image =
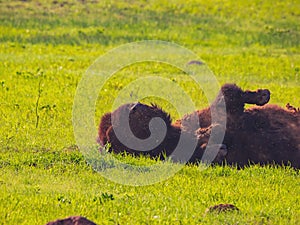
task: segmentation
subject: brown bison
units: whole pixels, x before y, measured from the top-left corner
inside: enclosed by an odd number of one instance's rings
[[[169,114],[155,105],[150,106],[139,103],[126,104],[120,107],[113,112],[105,114],[101,119],[99,130],[99,142],[103,145],[107,143],[111,144],[111,151],[116,153],[125,152],[136,155],[149,155],[153,157],[171,156],[172,159],[187,162],[195,162],[200,161],[207,147],[209,140],[217,151],[212,162],[219,163],[237,164],[240,168],[250,163],[268,164],[272,163],[288,165],[299,168],[300,164],[300,114],[298,110],[289,105],[289,109],[287,110],[274,105],[264,105],[270,100],[270,92],[264,88],[256,91],[244,91],[234,84],[224,84],[214,102],[207,108],[185,116],[181,119],[172,124]],[[244,109],[245,103],[259,105],[248,109]],[[223,140],[217,139],[218,133],[222,133]],[[157,118],[156,124],[150,124]]]

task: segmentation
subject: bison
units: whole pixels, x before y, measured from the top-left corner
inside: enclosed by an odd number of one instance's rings
[[[183,161],[192,163],[200,161],[210,138],[213,145],[218,149],[213,162],[220,164],[225,162],[231,165],[235,164],[242,167],[251,163],[267,164],[271,163],[289,165],[299,168],[300,164],[300,125],[300,111],[289,105],[288,110],[275,105],[266,105],[271,97],[268,89],[260,89],[256,91],[244,91],[235,84],[224,84],[214,102],[207,108],[193,112],[172,124],[170,115],[155,105],[147,105],[140,103],[132,103],[123,105],[111,113],[105,114],[101,119],[99,127],[99,141],[102,146],[109,142],[111,146],[110,151],[117,153],[126,152],[135,155],[148,155],[152,157],[165,158],[162,156],[170,156],[175,160]],[[224,131],[224,141],[213,142],[212,129],[217,133]],[[151,126],[154,118],[160,118],[165,125]],[[255,104],[258,105],[245,110],[245,104]],[[142,140],[146,140],[157,145],[150,146]],[[194,150],[192,152],[185,152],[185,148]],[[155,134],[160,134],[156,138]]]

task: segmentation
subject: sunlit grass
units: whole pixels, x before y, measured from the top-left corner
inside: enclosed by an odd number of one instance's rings
[[[105,178],[101,172],[106,171],[125,179],[120,172],[132,172],[128,179],[134,180],[136,175],[149,174],[159,167],[175,171],[178,165],[167,162],[158,162],[142,157],[102,155],[97,168],[100,172],[94,171],[95,165],[89,165],[81,152],[77,149],[72,126],[72,107],[77,86],[88,67],[101,55],[119,45],[134,41],[156,39],[174,42],[193,51],[206,62],[220,83],[233,82],[246,89],[269,88],[272,94],[270,102],[284,107],[288,102],[296,106],[300,105],[300,85],[299,74],[300,70],[299,1],[259,1],[176,1],[19,1],[0,1],[0,183],[0,224],[44,224],[48,221],[73,215],[83,215],[100,224],[298,224],[300,220],[300,187],[299,172],[292,169],[254,166],[243,170],[227,167],[210,167],[204,170],[202,165],[184,166],[173,176],[154,184],[140,187],[122,185]],[[138,63],[116,72],[99,92],[95,113],[95,130],[102,114],[111,110],[115,98],[125,86],[137,78],[155,76],[168,78],[181,87],[193,100],[198,109],[208,105],[205,95],[185,73],[171,66],[155,63]],[[241,210],[226,214],[204,214],[206,208],[217,203],[233,203]],[[142,100],[147,103],[154,102],[170,113],[174,120],[180,117],[173,104],[161,98],[151,96]],[[149,180],[156,178],[153,172]]]

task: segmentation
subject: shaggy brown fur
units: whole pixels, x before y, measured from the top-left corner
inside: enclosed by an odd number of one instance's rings
[[[110,143],[111,147],[109,150],[115,153],[120,153],[124,152],[135,155],[148,155],[154,158],[158,157],[164,159],[165,156],[170,157],[175,161],[194,162],[201,159],[209,138],[211,132],[209,128],[205,128],[202,130],[198,140],[194,133],[182,132],[181,127],[171,125],[170,115],[165,112],[160,108],[155,105],[150,106],[139,103],[133,103],[131,104],[126,104],[121,106],[111,113],[105,114],[101,119],[99,127],[99,140],[101,145],[105,145],[106,143]],[[147,149],[145,146],[136,144],[135,148],[131,145],[135,142],[135,138],[142,140],[149,138],[153,133],[159,133],[159,130],[152,130],[152,134],[151,133],[149,127],[150,121],[154,118],[161,118],[166,126],[166,134],[161,142],[156,140],[153,141],[158,143],[153,149]],[[214,161],[220,163],[226,154],[226,147],[219,143],[220,151]],[[120,141],[116,134],[115,130],[118,130],[120,136],[128,141],[130,145],[127,145]],[[126,128],[126,122],[129,122],[130,132]],[[186,152],[188,148],[191,152]]]
[[[160,156],[159,155],[165,148],[168,153],[176,147],[180,133],[180,129],[171,125],[171,120],[169,115],[160,108],[155,105],[150,106],[139,103],[132,103],[130,104],[126,104],[121,106],[111,113],[105,114],[101,119],[100,125],[98,135],[99,133],[100,144],[104,145],[107,143],[111,143],[111,150],[116,153],[126,152],[131,154],[138,155],[142,154],[149,155],[152,157]],[[161,118],[164,122],[167,128],[166,136],[165,136],[164,140],[153,149],[145,149],[145,146],[135,146],[139,148],[135,150],[132,146],[128,146],[121,142],[117,137],[115,130],[117,129],[122,137],[122,138],[126,138],[129,142],[134,142],[135,138],[137,138],[141,140],[149,138],[151,135],[149,127],[150,120],[157,117]],[[126,130],[126,123],[130,122],[129,123],[130,130]]]
[[[235,125],[232,130],[227,130],[225,137],[224,142],[228,148],[228,154],[225,158],[229,164],[236,164],[241,167],[246,165],[249,163],[269,164],[290,165],[296,168],[300,168],[300,112],[287,110],[275,105],[267,105],[259,108],[255,107],[248,109],[236,120]]]
[[[221,89],[215,101],[206,109],[200,110],[188,115],[172,124],[169,115],[155,105],[148,106],[140,103],[132,104],[126,104],[120,107],[113,112],[105,114],[102,118],[99,128],[99,140],[102,145],[109,143],[112,145],[110,150],[116,153],[125,152],[136,155],[144,154],[153,157],[161,156],[163,152],[174,159],[185,159],[182,153],[185,147],[195,149],[191,143],[197,143],[196,150],[192,153],[187,154],[186,162],[196,162],[200,160],[210,138],[212,143],[219,146],[219,152],[213,162],[218,163],[222,163],[225,161],[230,164],[236,164],[241,167],[250,163],[248,162],[266,164],[270,163],[283,164],[290,164],[294,167],[300,168],[300,129],[300,113],[293,106],[287,105],[288,111],[277,106],[271,105],[261,106],[268,102],[270,97],[270,92],[265,89],[260,89],[254,92],[250,91],[243,91],[237,86],[233,84],[225,84]],[[143,140],[151,136],[149,122],[156,117],[162,118],[167,128],[166,136],[159,144],[152,149],[148,149],[141,144],[134,148],[125,145],[118,139],[114,129],[118,129],[121,136],[130,142],[134,142],[135,138]],[[225,136],[222,143],[214,143],[214,137],[210,136],[214,128],[216,132],[226,128]],[[178,155],[171,155],[178,145],[180,136],[184,138],[182,148]],[[255,104],[262,107],[254,107],[245,110],[244,106],[246,103]],[[128,132],[124,123],[129,116],[129,126],[132,133]],[[226,119],[227,123],[225,128],[220,125]],[[211,124],[211,113],[214,117],[214,124]],[[195,124],[195,117],[199,120],[199,124]],[[226,110],[221,107],[223,102],[226,106]],[[159,131],[154,129],[152,134]]]
[[[222,143],[226,145],[227,149],[227,154],[224,160],[229,164],[235,164],[242,167],[250,163],[269,164],[290,165],[296,168],[300,168],[300,114],[299,110],[287,103],[287,110],[275,105],[269,105],[261,106],[269,101],[270,93],[268,90],[258,90],[255,92],[247,91],[243,92],[237,85],[227,84],[222,87],[220,92],[213,104],[208,108],[194,112],[199,118],[200,127],[204,127],[215,126],[215,124],[211,125],[211,110],[215,109],[217,120],[222,122],[225,117],[227,118],[226,131],[224,139]],[[190,119],[192,115],[188,115],[175,123],[191,127]],[[224,111],[218,113],[218,105],[223,96],[226,104],[226,113],[224,116]],[[255,104],[260,106],[252,107],[248,109],[243,108],[245,103]]]

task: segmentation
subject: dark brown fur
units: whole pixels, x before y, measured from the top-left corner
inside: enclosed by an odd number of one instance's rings
[[[167,155],[170,155],[172,151],[176,146],[181,132],[179,128],[172,126],[170,116],[160,108],[155,105],[150,106],[139,103],[133,103],[127,104],[121,106],[111,113],[105,114],[101,119],[99,130],[99,134],[100,144],[104,145],[107,143],[111,143],[111,151],[118,153],[125,152],[136,155],[149,155],[152,157],[158,157],[165,150]],[[153,149],[143,149],[143,151],[139,151],[123,144],[117,137],[115,133],[114,129],[118,129],[123,137],[130,141],[134,142],[133,138],[144,139],[148,138],[151,134],[149,128],[149,124],[152,118],[156,117],[161,118],[164,122],[167,128],[167,133],[163,141],[157,146]],[[129,126],[132,134],[125,130],[122,123],[127,121],[125,117],[129,114]],[[113,127],[112,120],[116,121],[115,122]],[[142,148],[144,146],[139,146]]]
[[[213,144],[219,144],[219,152],[214,161],[221,164],[225,161],[230,164],[236,164],[241,167],[245,166],[250,162],[255,163],[266,164],[273,163],[286,165],[290,163],[293,167],[300,168],[300,136],[300,113],[289,105],[287,110],[274,105],[269,105],[261,106],[268,102],[270,98],[270,92],[265,89],[260,89],[254,92],[250,91],[244,91],[234,84],[224,84],[217,97],[210,107],[200,110],[188,115],[172,124],[169,115],[155,105],[148,106],[140,103],[134,104],[128,104],[121,106],[113,112],[105,114],[101,120],[99,128],[99,140],[102,145],[109,143],[111,144],[111,150],[116,153],[125,152],[136,155],[144,154],[153,157],[158,157],[164,152],[167,156],[171,156],[178,143],[180,135],[184,135],[184,142],[188,147],[188,144],[197,141],[197,146],[195,151],[187,161],[194,163],[200,160],[210,138],[213,129],[222,131],[222,124],[226,118],[226,130],[223,142],[219,143],[212,141]],[[140,139],[146,139],[151,135],[149,129],[149,123],[152,118],[157,117],[162,118],[167,127],[167,133],[163,141],[153,149],[144,149],[145,151],[137,151],[121,143],[115,134],[112,124],[112,117],[116,122],[114,124],[129,141],[132,138],[126,130],[122,131],[122,116],[129,113],[129,125],[133,135]],[[243,108],[246,103],[259,105],[248,109]],[[199,124],[195,124],[195,118],[199,119]],[[221,107],[225,102],[226,110]],[[211,114],[214,118],[214,123],[212,124]]]
[[[247,91],[243,92],[240,88],[235,85],[229,84],[225,84],[222,88],[214,103],[208,108],[194,112],[198,115],[201,128],[211,126],[211,113],[212,109],[218,109],[218,104],[223,95],[226,103],[226,116],[223,111],[217,115],[217,121],[221,121],[226,117],[227,121],[225,137],[222,143],[226,145],[227,149],[227,154],[224,160],[229,164],[235,164],[242,167],[250,163],[269,164],[290,165],[296,168],[300,168],[300,112],[294,107],[287,103],[287,110],[276,105],[263,105],[269,101],[270,91],[260,89],[255,92]],[[190,115],[186,115],[183,119],[176,122],[178,124],[189,124]],[[261,107],[255,106],[248,109],[243,108],[245,103],[256,104]]]
[[[228,154],[225,158],[229,164],[236,164],[243,167],[249,163],[269,164],[290,165],[296,168],[300,168],[300,113],[287,110],[275,105],[267,105],[262,107],[255,107],[248,109],[236,120],[234,128],[226,132],[224,143],[228,148]]]
[[[170,115],[165,112],[160,108],[155,105],[150,106],[139,103],[133,103],[131,104],[126,104],[121,106],[111,113],[105,114],[101,119],[99,127],[99,141],[101,145],[105,145],[106,143],[110,143],[111,147],[109,150],[115,153],[120,153],[124,152],[135,155],[148,155],[154,158],[158,157],[164,159],[165,156],[170,157],[175,161],[194,162],[200,160],[206,147],[210,134],[210,128],[204,128],[198,140],[196,134],[182,131],[180,126],[175,126],[171,124]],[[139,147],[143,150],[137,150],[121,142],[114,131],[118,129],[122,137],[125,137],[130,143],[134,143],[134,137],[141,139],[145,139],[150,137],[149,122],[156,117],[162,118],[167,128],[166,136],[164,138],[162,142],[152,149],[146,149],[141,146]],[[220,144],[220,152],[214,161],[223,160],[226,150],[225,146]],[[125,129],[123,124],[129,114],[129,126],[132,132],[132,135]],[[188,154],[186,149],[192,150]],[[180,144],[179,143],[180,136],[182,137]],[[177,148],[177,151],[173,151]]]

